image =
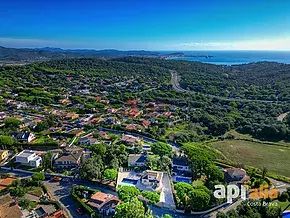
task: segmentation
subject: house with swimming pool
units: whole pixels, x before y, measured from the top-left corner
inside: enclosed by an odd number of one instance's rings
[[[154,191],[161,190],[163,186],[162,184],[163,172],[158,171],[146,170],[140,173],[141,172],[129,171],[124,171],[121,167],[119,170],[117,182],[117,188],[119,185],[124,186],[134,186],[141,190],[146,191]]]
[[[189,166],[188,158],[186,157],[173,158],[171,170],[171,175],[173,183],[174,182],[184,182],[190,184],[192,183],[192,174],[191,170]]]
[[[172,170],[176,172],[191,172],[189,165],[189,162],[187,157],[183,157],[181,158],[173,158],[172,163]]]

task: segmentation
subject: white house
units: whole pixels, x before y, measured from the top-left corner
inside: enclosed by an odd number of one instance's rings
[[[25,143],[29,143],[33,140],[35,139],[35,135],[33,133],[29,132],[15,132],[11,133],[11,136],[17,140],[18,142]]]
[[[155,189],[160,186],[163,175],[163,172],[149,170],[145,170],[141,178],[141,181],[142,185],[147,186],[152,186],[153,189]]]
[[[88,137],[83,137],[79,139],[79,144],[82,145],[86,145],[90,146],[91,145],[100,143],[99,140],[90,136]]]
[[[21,165],[25,165],[33,167],[39,167],[42,162],[42,158],[35,153],[35,152],[27,150],[23,150],[23,151],[19,153],[16,157],[16,162],[21,163]]]

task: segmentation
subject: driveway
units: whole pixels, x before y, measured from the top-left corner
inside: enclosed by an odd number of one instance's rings
[[[163,173],[162,183],[163,187],[160,197],[160,202],[163,203],[164,206],[173,209],[175,209],[175,202],[173,197],[173,193],[172,193],[170,181],[169,177],[167,173]]]

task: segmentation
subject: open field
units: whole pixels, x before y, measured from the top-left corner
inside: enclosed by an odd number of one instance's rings
[[[271,172],[289,177],[290,177],[290,148],[281,146],[270,145],[259,143],[241,140],[226,140],[222,141],[212,142],[211,145],[219,151],[221,152],[221,156],[225,156],[223,158],[231,161],[237,164],[242,164],[252,166],[257,168],[261,168],[266,167],[270,173]]]
[[[281,206],[282,211],[283,211],[287,208],[290,203],[289,201],[283,202],[276,200],[275,200],[271,203],[277,203],[280,208]]]

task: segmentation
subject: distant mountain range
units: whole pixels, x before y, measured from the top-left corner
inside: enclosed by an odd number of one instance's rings
[[[5,64],[5,63],[9,64],[14,63],[22,64],[38,61],[43,61],[52,59],[71,58],[85,58],[83,57],[92,58],[99,58],[106,59],[122,57],[127,56],[133,56],[154,57],[163,57],[162,53],[141,50],[131,51],[122,51],[110,49],[106,50],[101,50],[79,49],[67,49],[67,50],[59,48],[52,48],[48,47],[31,49],[24,49],[8,48],[0,46],[0,63]]]
[[[65,49],[48,47],[29,49],[31,48],[23,48],[19,49],[15,48],[8,48],[0,46],[0,64],[22,64],[31,63],[37,61],[44,61],[53,59],[74,58],[94,58],[107,59],[118,58],[126,56],[147,57],[161,58],[165,59],[175,57],[203,57],[208,58],[213,57],[206,55],[186,55],[182,52],[157,52],[141,50],[122,51],[118,50],[110,49],[103,50],[83,49]]]

